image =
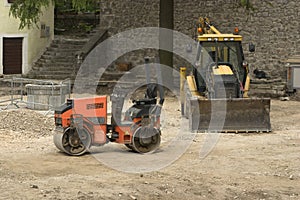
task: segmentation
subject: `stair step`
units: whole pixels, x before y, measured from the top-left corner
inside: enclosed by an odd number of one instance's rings
[[[85,44],[88,40],[89,39],[54,39],[52,44],[64,44],[77,45],[81,45]]]
[[[41,66],[35,64],[34,66],[33,64],[32,70],[36,71],[39,70],[40,70]]]
[[[54,51],[50,50],[52,51],[47,50],[43,55],[49,56],[53,56],[66,57],[72,57],[70,56],[74,57],[75,55],[75,54],[74,50],[70,51],[72,50],[68,51],[56,51],[52,50]]]
[[[124,72],[106,72],[108,71],[104,72],[101,78],[103,80],[118,80],[126,73]]]
[[[46,50],[50,52],[61,53],[71,53],[75,51],[76,49],[76,51],[82,49],[80,48],[76,48],[78,47],[74,48],[75,47],[71,48],[70,47],[66,48],[54,47],[51,46],[46,49]]]
[[[72,76],[70,75],[51,75],[45,74],[41,75],[42,74],[34,76],[34,78],[41,79],[57,80],[63,80],[68,78],[72,78]]]
[[[74,69],[75,67],[77,70],[76,66],[71,65],[67,66],[57,65],[52,65],[54,66],[41,67],[39,71],[69,71]]]
[[[43,55],[41,56],[42,62],[43,60],[45,64],[45,62],[48,63],[62,63],[60,62],[66,63],[75,62],[76,60],[75,56],[73,57],[63,57],[51,56],[47,56]]]
[[[66,70],[57,70],[55,71],[43,71],[44,73],[42,74],[53,75],[69,75],[73,74],[72,71]]]
[[[83,45],[76,45],[78,46],[70,45],[52,45],[47,49],[50,51],[61,52],[65,52],[77,50],[81,49]]]
[[[75,61],[77,60],[69,61],[65,61],[61,60],[61,61],[50,60],[49,62],[43,64],[44,67],[45,65],[45,68],[59,66],[72,66],[77,63]]]
[[[51,62],[51,61],[48,63],[36,63],[34,66],[38,68],[49,69],[54,68],[52,69],[61,68],[74,68],[76,65],[76,63],[72,62]]]

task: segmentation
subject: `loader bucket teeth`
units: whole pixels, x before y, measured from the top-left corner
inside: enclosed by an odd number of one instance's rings
[[[189,126],[192,131],[206,132],[207,131],[232,132],[271,132],[270,115],[270,99],[265,98],[259,99],[244,99],[240,98],[232,99],[211,99],[209,100],[205,99],[191,98],[190,101],[190,112],[189,114],[190,122]]]

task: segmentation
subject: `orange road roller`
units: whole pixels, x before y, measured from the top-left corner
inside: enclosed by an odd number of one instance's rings
[[[140,153],[149,153],[154,151],[159,147],[161,139],[160,122],[160,115],[163,102],[163,97],[160,98],[159,103],[156,97],[158,87],[155,83],[152,87],[147,87],[146,98],[133,101],[133,105],[122,115],[122,109],[125,97],[119,96],[111,96],[112,106],[112,110],[110,118],[110,124],[108,124],[108,100],[107,96],[102,96],[73,99],[68,99],[66,103],[57,109],[56,108],[54,116],[55,120],[55,125],[54,144],[58,149],[67,154],[77,156],[84,154],[92,146],[100,146],[112,142],[123,144],[133,151]]]

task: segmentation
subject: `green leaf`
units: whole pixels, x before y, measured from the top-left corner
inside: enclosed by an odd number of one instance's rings
[[[51,2],[57,6],[63,7],[66,6],[66,8],[70,5],[77,11],[87,11],[95,7],[96,3],[100,0],[15,0],[12,4],[10,8],[9,15],[14,17],[20,19],[19,29],[24,29],[25,27],[30,28],[34,25],[36,25],[36,27],[40,19],[40,17],[42,13],[42,8],[48,8]]]
[[[48,7],[50,3],[53,0],[17,0],[11,5],[9,15],[20,19],[19,29],[23,29],[26,27],[31,29],[32,25],[36,25],[40,18],[42,7]]]

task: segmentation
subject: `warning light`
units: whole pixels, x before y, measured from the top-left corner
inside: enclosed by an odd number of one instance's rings
[[[238,34],[239,32],[239,28],[237,27],[235,27],[234,32],[234,34]]]
[[[197,31],[199,34],[203,34],[203,31],[201,27],[200,26],[197,30]]]

